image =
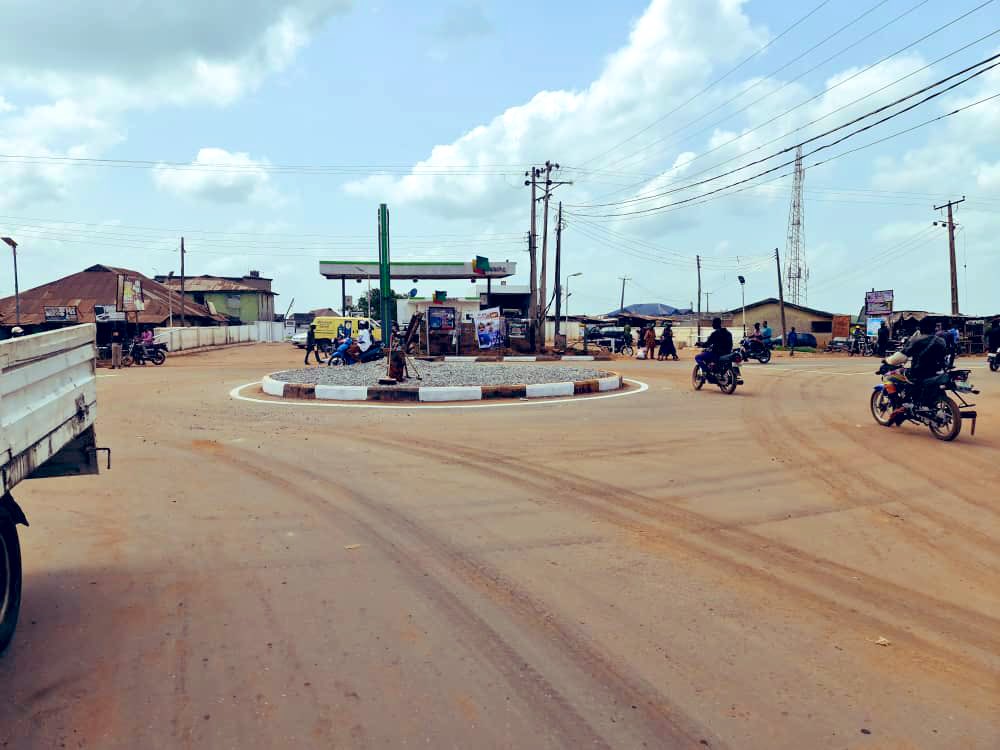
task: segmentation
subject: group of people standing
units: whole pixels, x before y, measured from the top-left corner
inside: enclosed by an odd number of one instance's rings
[[[661,335],[657,337],[654,326],[650,325],[644,328],[640,334],[640,345],[645,351],[645,358],[652,361],[655,352],[657,361],[663,361],[671,358],[675,361],[679,359],[673,337],[672,325],[668,323],[663,329]],[[631,328],[627,325],[625,331],[627,341],[631,336]],[[659,342],[659,347],[657,352],[657,342]]]

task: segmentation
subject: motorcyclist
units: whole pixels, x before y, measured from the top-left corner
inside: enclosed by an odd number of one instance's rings
[[[990,329],[987,333],[987,347],[989,352],[997,352],[1000,348],[1000,320],[994,320]]]
[[[917,406],[923,405],[928,395],[924,386],[927,380],[935,377],[946,365],[948,350],[947,344],[941,337],[935,334],[935,324],[926,318],[920,321],[918,330],[898,351],[886,358],[885,363],[891,366],[902,366],[909,358],[911,362],[907,374],[911,389],[912,403]],[[899,424],[907,407],[901,406],[894,411],[890,419],[890,424]]]
[[[696,362],[707,372],[724,356],[731,354],[733,350],[733,340],[731,332],[722,326],[722,319],[716,316],[712,321],[713,332],[703,344],[704,351],[695,357]]]

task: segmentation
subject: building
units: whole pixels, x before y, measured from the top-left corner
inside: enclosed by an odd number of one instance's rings
[[[803,306],[784,302],[786,328],[790,331],[793,326],[799,333],[810,333],[816,336],[818,347],[825,347],[832,336],[834,314]],[[777,337],[781,335],[781,310],[780,301],[776,298],[769,298],[747,304],[745,310],[747,331],[752,329],[754,323],[767,321]],[[725,326],[737,329],[742,334],[744,307],[739,307],[721,314],[725,321]]]
[[[180,296],[165,286],[133,270],[97,264],[82,271],[20,293],[20,325],[28,334],[78,323],[97,322],[99,344],[110,340],[112,331],[117,330],[124,336],[134,333],[136,328],[159,327],[180,323]],[[117,309],[118,283],[120,275],[139,280],[141,284],[144,307],[142,311],[125,313]],[[185,306],[186,325],[217,325],[226,319],[212,314],[206,307],[189,301]],[[15,297],[0,298],[0,334],[7,338],[16,320]]]
[[[256,271],[250,271],[248,275],[240,277],[224,277],[208,275],[184,277],[184,292],[186,299],[207,307],[214,313],[224,316],[232,322],[242,324],[260,321],[272,322],[275,318],[274,299],[277,295],[271,289],[272,279],[263,277]],[[155,277],[156,281],[166,285],[179,293],[181,286],[181,277],[160,275]]]

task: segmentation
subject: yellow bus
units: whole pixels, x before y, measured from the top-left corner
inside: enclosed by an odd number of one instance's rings
[[[367,322],[373,341],[382,341],[382,335],[380,323],[370,318],[346,316],[319,316],[314,319],[315,331],[315,339],[317,346],[324,347],[336,340],[343,330],[353,338],[357,338],[360,323]]]

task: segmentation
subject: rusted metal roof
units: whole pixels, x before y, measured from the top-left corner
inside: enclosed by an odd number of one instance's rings
[[[203,275],[195,277],[186,277],[184,286],[185,293],[198,292],[223,292],[246,293],[258,293],[277,296],[274,292],[244,283],[216,276]],[[180,289],[180,278],[171,278],[164,284],[175,291]]]
[[[179,318],[181,297],[178,293],[136,271],[104,265],[94,265],[82,271],[20,293],[21,323],[27,325],[45,323],[44,308],[50,306],[73,306],[78,308],[79,322],[95,322],[94,305],[114,306],[117,298],[118,276],[122,274],[141,279],[145,309],[137,313],[139,323],[161,325],[169,319],[171,303],[175,318]],[[214,315],[205,307],[186,299],[184,316],[191,321],[207,325],[229,320],[224,316]],[[15,300],[12,296],[0,300],[0,318],[5,326],[15,324]],[[129,313],[129,320],[134,322],[136,313]]]

